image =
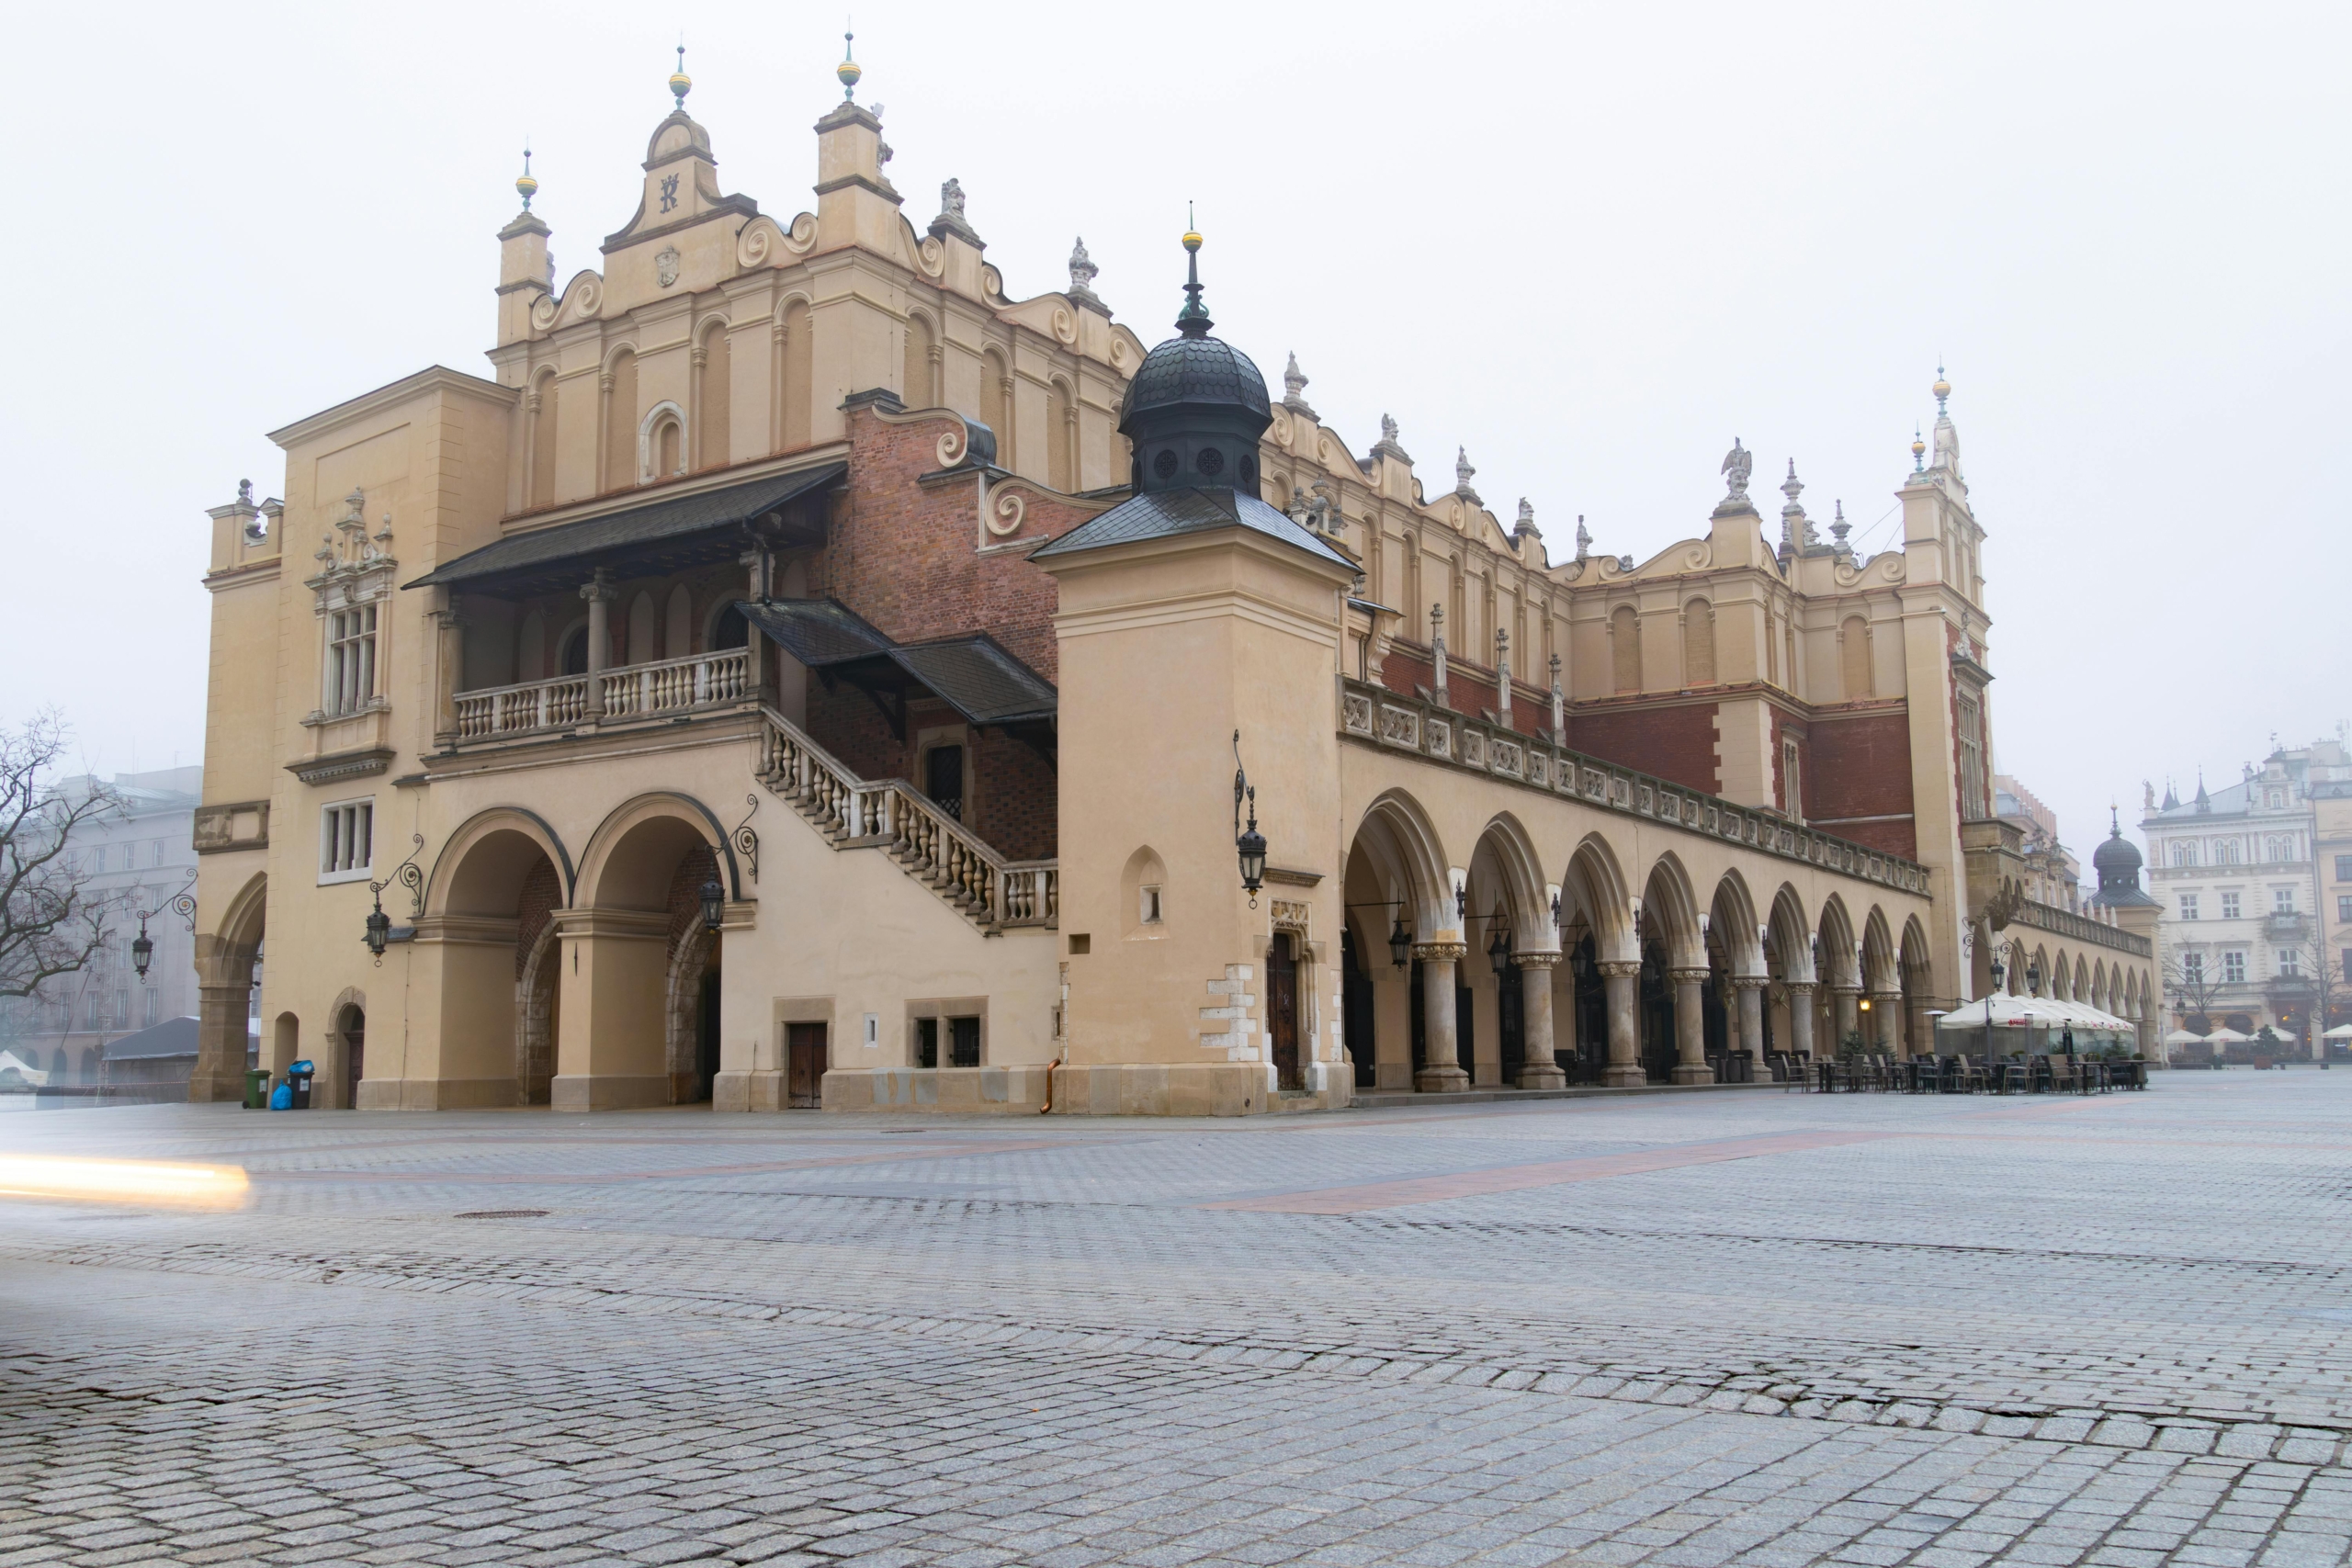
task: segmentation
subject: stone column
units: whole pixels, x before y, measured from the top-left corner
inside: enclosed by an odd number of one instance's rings
[[[1809,1057],[1814,1049],[1815,1003],[1815,982],[1808,981],[1789,981],[1784,987],[1788,994],[1791,1028],[1790,1050],[1793,1056]]]
[[[1740,1046],[1749,1052],[1756,1082],[1769,1079],[1770,1074],[1765,1054],[1764,1008],[1766,989],[1770,984],[1769,976],[1735,976]]]
[[[1938,1055],[1935,1036],[1935,1020],[1930,1016],[1927,1001],[1923,998],[1915,1001],[1909,1010],[1909,1041],[1906,1057],[1913,1058]]]
[[[1602,1077],[1604,1087],[1626,1088],[1645,1086],[1646,1075],[1638,1059],[1638,1032],[1636,1015],[1636,986],[1641,968],[1639,961],[1600,961],[1595,965],[1604,980],[1609,1060]]]
[[[1893,1055],[1900,1053],[1898,1024],[1903,1003],[1902,994],[1898,992],[1872,992],[1871,997],[1871,1015],[1875,1021],[1872,1044],[1878,1050]]]
[[[188,1085],[189,1103],[218,1103],[242,1100],[248,1057],[248,1025],[252,987],[249,982],[240,985],[199,985],[198,1057]]]
[[[1563,955],[1556,951],[1517,953],[1523,991],[1522,1023],[1524,1059],[1517,1087],[1525,1089],[1546,1089],[1566,1088],[1566,1076],[1555,1061],[1556,1042],[1554,1006],[1554,971]]]
[[[1414,951],[1423,964],[1425,1061],[1414,1082],[1419,1092],[1444,1092],[1469,1089],[1470,1077],[1459,1064],[1455,997],[1457,966],[1467,948],[1461,942],[1419,943]]]
[[[1675,1084],[1705,1084],[1714,1082],[1713,1072],[1705,1060],[1702,1010],[1703,991],[1711,972],[1704,968],[1678,968],[1670,971],[1675,986],[1675,1030],[1679,1060],[1670,1076]]]
[[[604,691],[601,678],[608,663],[610,648],[608,606],[617,596],[604,569],[597,569],[592,581],[580,587],[579,596],[588,604],[587,669],[586,711],[591,718],[601,717],[605,711]]]
[[[463,687],[464,625],[459,596],[449,592],[446,606],[437,616],[435,683],[435,731],[436,743],[446,750],[458,739],[456,696]],[[380,685],[385,680],[381,671],[377,677]]]
[[[762,684],[765,661],[763,656],[763,637],[757,625],[750,623],[747,616],[745,648],[746,651],[745,693],[754,698],[764,700],[768,694]],[[769,554],[764,547],[756,547],[743,553],[740,561],[747,570],[747,599],[753,604],[763,602],[767,596],[771,568]]]
[[[1861,990],[1858,985],[1839,984],[1832,986],[1833,1010],[1833,1038],[1829,1044],[1829,1052],[1833,1055],[1849,1034],[1857,1031],[1859,1015],[1857,1004]]]

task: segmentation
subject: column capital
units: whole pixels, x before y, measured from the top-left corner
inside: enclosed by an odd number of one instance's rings
[[[1563,959],[1565,955],[1556,950],[1513,953],[1512,962],[1522,970],[1546,970],[1555,967]]]
[[[1829,988],[1834,995],[1848,997],[1859,997],[1862,992],[1863,988],[1859,983],[1832,983]]]
[[[1466,955],[1467,948],[1464,942],[1434,942],[1416,944],[1413,949],[1414,955],[1425,961],[1446,962],[1459,962]]]
[[[1788,980],[1783,982],[1784,989],[1793,995],[1809,995],[1817,988],[1818,982],[1812,980]]]
[[[616,600],[618,591],[608,581],[601,568],[593,581],[579,587],[578,594],[581,599],[591,604],[610,603]]]
[[[1671,978],[1678,984],[1703,984],[1710,980],[1713,971],[1706,967],[1675,966],[1668,971]]]
[[[1638,976],[1642,967],[1641,962],[1637,960],[1600,960],[1596,962],[1595,967],[1604,977],[1623,978]]]
[[[1732,977],[1732,983],[1737,989],[1760,991],[1769,987],[1772,982],[1769,976],[1738,975]]]

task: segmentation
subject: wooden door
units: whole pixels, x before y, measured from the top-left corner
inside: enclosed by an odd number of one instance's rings
[[[786,1104],[788,1108],[818,1109],[821,1107],[821,1079],[827,1068],[827,1029],[822,1021],[787,1024]]]
[[[1286,934],[1276,935],[1268,960],[1267,1008],[1279,1089],[1295,1089],[1304,1088],[1299,1058],[1297,970],[1292,938]]]
[[[346,1015],[346,1025],[344,1031],[345,1045],[345,1081],[343,1108],[356,1110],[357,1089],[364,1076],[364,1041],[365,1022],[364,1012],[354,1008]]]

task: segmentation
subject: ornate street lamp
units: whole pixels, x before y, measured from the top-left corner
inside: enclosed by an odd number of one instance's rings
[[[1238,728],[1232,737],[1237,766],[1234,788],[1236,842],[1241,885],[1250,897],[1250,907],[1254,909],[1263,880],[1267,850],[1266,840],[1258,830],[1254,808],[1254,787],[1249,784],[1240,760]],[[1246,797],[1250,808],[1246,829],[1241,825],[1242,806]]]
[[[391,938],[392,923],[381,908],[380,892],[396,881],[410,890],[414,905],[413,919],[421,917],[424,874],[416,859],[425,843],[422,833],[413,834],[411,854],[385,878],[368,883],[373,907],[364,924],[363,940],[379,966]]]
[[[139,933],[130,945],[132,964],[139,979],[143,982],[149,971],[154,945],[146,930],[146,918],[142,913]]]
[[[1493,935],[1487,949],[1487,954],[1494,973],[1499,978],[1504,976],[1511,962],[1511,942],[1501,922],[1499,910],[1495,918]]]
[[[1394,965],[1400,970],[1407,968],[1410,961],[1413,933],[1401,919],[1401,909],[1394,922],[1388,942]]]
[[[721,928],[724,912],[724,887],[714,876],[705,881],[699,891],[702,922],[707,932],[717,933]]]
[[[373,956],[379,962],[386,950],[390,940],[390,920],[381,908],[379,890],[376,896],[373,908],[365,920],[363,940]]]

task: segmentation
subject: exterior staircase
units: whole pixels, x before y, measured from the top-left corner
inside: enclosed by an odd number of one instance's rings
[[[837,851],[876,849],[989,936],[1012,927],[1057,925],[1057,864],[1055,861],[1009,862],[902,780],[861,781],[790,721],[765,707],[755,774],[765,788],[791,804]]]

